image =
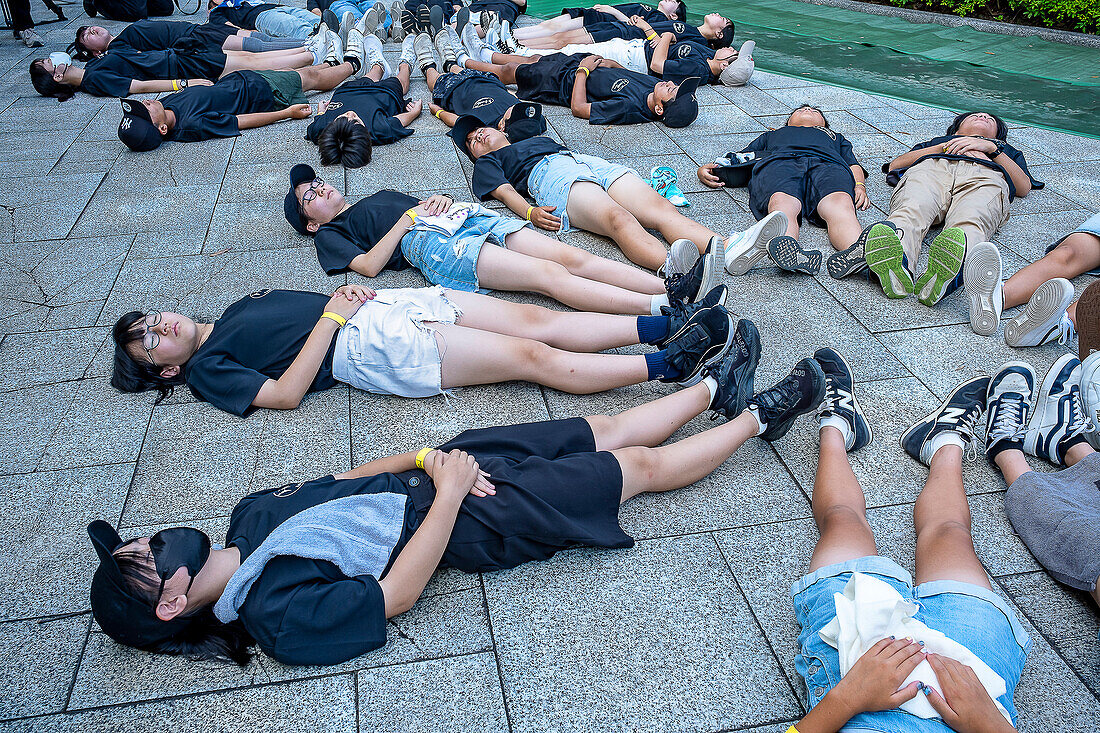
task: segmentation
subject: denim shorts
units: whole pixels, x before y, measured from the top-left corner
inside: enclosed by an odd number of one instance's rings
[[[409,262],[421,272],[431,284],[467,292],[485,292],[480,288],[477,274],[477,263],[482,246],[487,243],[505,247],[505,237],[530,225],[524,221],[509,217],[503,217],[480,206],[478,212],[469,216],[459,230],[450,236],[435,230],[411,229],[401,240],[402,253]]]
[[[1077,228],[1073,233],[1087,233],[1100,237],[1100,212],[1092,216]],[[1064,241],[1070,235],[1066,235],[1046,248],[1046,253],[1049,253]],[[1095,269],[1085,274],[1096,276],[1100,276],[1100,269]]]
[[[556,206],[553,214],[561,219],[561,232],[570,231],[567,213],[567,205],[569,192],[573,184],[579,181],[595,182],[606,190],[619,178],[627,174],[637,174],[633,169],[611,163],[599,157],[565,151],[547,156],[535,166],[528,178],[528,189],[539,206]]]
[[[911,575],[893,560],[877,556],[867,556],[827,566],[801,578],[792,586],[791,595],[800,627],[799,652],[795,660],[796,669],[805,681],[808,707],[814,707],[841,678],[839,656],[836,649],[822,640],[819,632],[836,617],[834,594],[841,593],[854,572],[867,573],[890,584],[906,599],[916,602],[920,607],[914,618],[965,646],[1005,680],[1007,692],[998,700],[1010,714],[1015,725],[1017,716],[1012,697],[1032,642],[1013,612],[999,596],[990,590],[973,584],[950,580],[932,581],[913,587]],[[844,726],[843,731],[880,731],[884,733],[945,733],[949,730],[940,720],[927,720],[896,709],[856,715]]]

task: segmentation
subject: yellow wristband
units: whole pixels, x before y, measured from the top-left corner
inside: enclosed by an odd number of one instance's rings
[[[799,733],[799,732],[795,726],[791,725],[787,730],[785,733]]]
[[[415,223],[417,216],[414,210],[411,208],[405,212],[405,215],[410,217],[411,220]]]
[[[533,206],[529,206],[525,215],[525,219],[528,221],[531,221],[531,213],[534,207]]]
[[[172,80],[173,91],[179,91],[180,89],[179,83],[178,80]]]
[[[585,67],[581,66],[579,67],[578,68],[577,73],[581,72],[582,70],[585,74],[587,78],[590,74],[589,70]]]
[[[416,468],[423,470],[424,468],[424,460],[430,452],[435,449],[429,447],[425,447],[420,450],[416,455],[415,460],[415,464]]]
[[[863,182],[855,182],[855,185],[858,186],[864,186],[865,188],[865,183]]]
[[[347,320],[338,314],[331,312],[326,311],[322,313],[321,318],[327,318],[334,321],[341,327],[346,326]]]
[[[655,32],[651,31],[646,35],[646,40],[652,40],[657,37]]]
[[[433,113],[433,114],[437,119],[441,119],[440,115],[443,110],[441,109]]]

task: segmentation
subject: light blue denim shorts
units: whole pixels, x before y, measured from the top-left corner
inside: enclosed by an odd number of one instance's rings
[[[799,652],[795,660],[796,669],[805,681],[808,707],[814,707],[841,678],[838,651],[822,640],[819,632],[836,617],[834,594],[841,593],[854,571],[870,574],[890,584],[906,599],[916,602],[920,607],[915,618],[968,648],[1005,680],[1007,691],[999,700],[1016,723],[1017,716],[1012,696],[1020,677],[1032,641],[1003,599],[989,589],[963,582],[946,580],[927,582],[914,588],[910,573],[892,560],[878,556],[867,556],[821,568],[793,583],[791,593],[796,615],[800,627]],[[923,719],[898,709],[874,713],[862,713],[852,718],[842,730],[879,731],[886,733],[948,733],[949,729],[942,721]]]
[[[606,190],[619,178],[627,174],[637,174],[633,169],[612,163],[598,157],[565,151],[547,156],[537,164],[528,177],[528,189],[538,206],[556,206],[553,214],[561,219],[561,232],[570,231],[567,213],[567,205],[569,192],[573,184],[579,181],[595,182]]]
[[[1100,213],[1096,213],[1079,226],[1073,233],[1087,233],[1100,237]],[[1065,240],[1070,235],[1066,235],[1054,243],[1047,247],[1046,252],[1048,254]],[[1095,269],[1085,274],[1096,276],[1100,276],[1100,269]]]
[[[477,273],[477,263],[482,246],[487,243],[505,247],[505,237],[526,227],[530,223],[514,218],[501,216],[480,206],[478,212],[469,216],[457,233],[449,236],[439,231],[414,229],[405,234],[401,241],[401,247],[404,257],[426,277],[432,284],[467,292],[485,292],[480,288]]]

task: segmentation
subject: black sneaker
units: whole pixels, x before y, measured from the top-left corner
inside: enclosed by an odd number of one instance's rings
[[[406,9],[401,12],[400,20],[400,24],[406,36],[414,36],[422,32],[413,12]]]
[[[744,410],[749,398],[753,393],[755,372],[760,358],[761,350],[760,337],[753,321],[742,319],[736,325],[734,340],[729,352],[720,363],[707,369],[708,374],[717,381],[718,387],[709,408],[727,420],[732,420]]]
[[[909,455],[929,466],[937,447],[933,447],[934,439],[947,432],[957,433],[959,445],[965,450],[972,445],[975,439],[975,428],[983,413],[990,379],[984,375],[969,379],[958,385],[936,409],[910,427],[900,438],[901,446]]]
[[[415,13],[418,33],[427,33],[434,38],[434,36],[431,20],[431,10],[427,4],[420,4],[417,8]]]
[[[747,409],[754,410],[764,429],[760,436],[765,440],[772,441],[780,438],[787,434],[796,418],[801,415],[815,410],[823,400],[825,393],[825,375],[819,363],[811,358],[804,358],[796,364],[791,373],[778,383],[754,396],[746,404]]]
[[[768,254],[775,264],[783,270],[813,275],[819,273],[822,257],[821,253],[815,250],[811,251],[802,249],[799,243],[795,238],[785,235],[781,235],[770,240],[767,245]]]
[[[867,270],[867,263],[865,257],[865,246],[871,226],[864,228],[854,244],[829,256],[826,262],[826,267],[829,275],[835,279],[842,279],[850,275],[859,273]],[[883,222],[890,226],[894,226],[888,222]]]
[[[670,324],[668,334],[665,338],[654,344],[662,349],[696,312],[719,305],[724,305],[728,292],[726,285],[720,285],[713,288],[702,298],[692,304],[677,306],[664,306],[660,309],[662,314],[670,318]]]
[[[873,441],[873,432],[854,394],[854,378],[850,367],[842,355],[833,349],[827,347],[816,350],[814,358],[822,368],[826,379],[825,396],[818,411],[819,424],[837,427],[843,434],[847,451],[858,450]]]
[[[695,312],[668,342],[665,348],[666,359],[671,375],[660,377],[658,381],[675,383],[683,387],[692,386],[703,379],[706,368],[720,361],[730,348],[734,337],[734,323],[731,315],[721,305]]]
[[[431,37],[435,40],[444,26],[445,20],[444,12],[442,7],[438,5],[432,5],[429,11],[429,20]]]
[[[333,11],[327,9],[322,12],[322,20],[328,28],[339,31],[341,28],[341,24],[340,20]]]
[[[670,304],[683,306],[698,300],[711,290],[714,286],[717,275],[714,265],[715,257],[709,245],[707,251],[695,261],[694,265],[685,274],[669,273],[665,280],[665,285]]]
[[[1029,418],[1031,399],[1035,388],[1036,376],[1033,368],[1025,362],[1016,361],[1006,363],[990,380],[986,398],[987,412],[986,431],[986,455],[991,459],[1004,450],[1013,449],[1023,451]]]

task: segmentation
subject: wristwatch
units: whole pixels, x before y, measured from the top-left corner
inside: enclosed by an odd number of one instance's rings
[[[180,89],[185,89],[188,85],[188,79],[184,78],[180,78],[178,81]]]

